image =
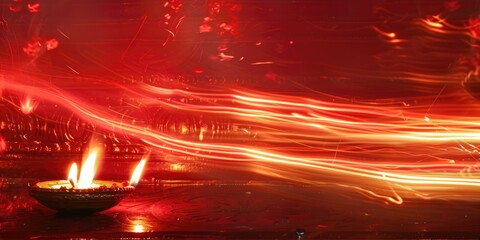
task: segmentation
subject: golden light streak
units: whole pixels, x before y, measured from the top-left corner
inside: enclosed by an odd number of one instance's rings
[[[116,74],[117,79],[124,79],[132,84],[124,84],[112,79],[89,78],[87,82],[121,92],[124,99],[135,99],[124,104],[133,109],[148,108],[214,119],[200,123],[173,117],[167,120],[173,125],[168,131],[146,121],[138,121],[135,114],[129,115],[112,107],[93,103],[74,91],[56,88],[51,78],[29,77],[19,74],[0,74],[1,90],[12,91],[26,97],[20,101],[4,99],[25,114],[33,113],[36,103],[32,97],[57,104],[98,128],[112,131],[113,142],[121,142],[116,136],[126,135],[132,142],[136,140],[160,152],[167,152],[173,155],[192,156],[211,161],[222,167],[248,167],[251,171],[267,176],[316,186],[325,185],[349,189],[369,198],[395,204],[402,204],[406,198],[425,199],[454,199],[478,201],[480,158],[480,108],[474,92],[465,89],[469,82],[478,83],[479,62],[478,51],[478,18],[469,22],[453,20],[449,23],[446,12],[438,15],[418,17],[399,30],[388,18],[377,26],[367,25],[354,31],[371,31],[375,39],[390,50],[375,57],[379,67],[374,70],[352,69],[325,63],[325,67],[345,83],[350,79],[369,79],[381,82],[407,82],[417,95],[382,99],[352,99],[320,93],[315,89],[307,93],[315,97],[304,97],[299,94],[275,94],[271,92],[227,86],[209,86],[181,84],[149,84],[145,81],[134,81],[133,77]],[[82,187],[88,188],[93,180],[96,152],[87,158],[80,174]],[[249,65],[289,65],[281,58],[270,58],[266,56]],[[27,120],[21,125],[12,127],[8,121],[1,121],[0,129],[28,130],[37,126]],[[132,175],[131,184],[138,184],[146,159],[141,159]],[[175,27],[167,30],[168,34],[164,44],[174,37],[183,16]],[[216,58],[225,61],[235,58],[222,50]],[[77,183],[77,171],[72,164],[68,178]],[[171,171],[183,171],[183,164],[171,164]],[[259,38],[256,44],[268,47],[271,42]],[[237,60],[253,59],[243,53]],[[431,66],[448,66],[448,71]],[[322,29],[333,32],[346,30],[340,29]],[[159,76],[160,80],[170,81],[169,77]],[[20,139],[30,139],[30,135],[21,135]],[[437,93],[443,87],[450,91]],[[67,65],[75,74],[80,72]],[[136,231],[144,231],[141,225]],[[224,118],[229,120],[222,126]],[[320,75],[318,81],[325,78]]]
[[[263,61],[261,62],[254,62],[250,64],[252,65],[270,65],[275,63],[271,61]]]
[[[247,90],[224,91],[220,94],[208,92],[179,90],[143,85],[136,91],[130,90],[131,94],[152,100],[148,104],[189,112],[225,116],[253,124],[254,130],[267,143],[273,146],[290,142],[288,147],[253,147],[249,145],[208,140],[204,130],[193,137],[199,141],[187,141],[146,126],[123,122],[124,117],[121,112],[106,111],[101,107],[80,100],[62,91],[45,87],[34,87],[11,82],[5,86],[11,89],[27,91],[37,97],[42,96],[46,100],[58,103],[97,126],[128,134],[142,139],[144,143],[156,149],[236,164],[247,162],[272,166],[272,170],[261,173],[309,184],[317,184],[316,178],[321,178],[325,181],[335,181],[337,186],[347,186],[366,195],[399,205],[405,197],[450,198],[445,196],[445,191],[457,191],[458,195],[470,199],[480,185],[479,181],[465,170],[472,166],[472,162],[456,161],[458,156],[478,154],[475,143],[480,143],[480,123],[476,117],[438,114],[451,111],[452,105],[438,101],[426,120],[425,111],[431,104],[426,104],[422,107],[405,104],[405,99],[397,103],[376,104],[337,102]],[[159,96],[179,96],[203,99],[200,104],[167,100],[159,100]],[[189,134],[188,130],[179,129],[181,135]],[[445,149],[445,156],[437,149]],[[296,169],[303,173],[297,176]],[[365,185],[361,189],[357,184]]]
[[[380,35],[385,36],[391,38],[395,38],[396,36],[397,35],[393,32],[390,32],[390,33],[380,30],[378,27],[374,26],[372,26],[372,29],[379,33]]]
[[[436,22],[429,20],[423,20],[424,23],[431,27],[437,28],[441,28],[443,27],[442,23],[438,22]]]

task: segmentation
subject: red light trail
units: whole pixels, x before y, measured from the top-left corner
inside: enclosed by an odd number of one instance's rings
[[[325,94],[315,98],[289,94],[273,93],[247,88],[220,87],[213,89],[184,84],[180,87],[163,87],[142,82],[123,84],[107,79],[92,79],[91,82],[122,93],[122,97],[139,100],[130,106],[138,109],[147,108],[168,109],[201,116],[214,116],[232,119],[249,127],[239,129],[248,137],[226,141],[208,137],[219,133],[219,129],[204,127],[195,130],[199,134],[194,138],[185,138],[180,135],[188,130],[188,126],[179,126],[180,136],[163,132],[148,124],[125,120],[139,117],[134,115],[128,117],[105,106],[89,102],[71,92],[62,89],[39,76],[28,76],[13,72],[5,72],[0,82],[5,91],[12,91],[26,98],[20,102],[11,102],[24,114],[35,114],[36,103],[32,99],[51,102],[62,106],[97,127],[138,139],[154,151],[166,151],[182,155],[196,156],[231,166],[238,164],[249,166],[252,172],[305,184],[347,188],[373,199],[388,203],[402,204],[405,199],[420,198],[424,199],[479,200],[480,179],[478,175],[480,132],[478,104],[462,87],[466,79],[477,76],[478,66],[471,70],[468,64],[476,63],[476,57],[470,55],[470,61],[462,61],[448,74],[431,73],[423,64],[435,58],[423,53],[410,51],[411,45],[424,45],[448,41],[444,36],[457,36],[463,40],[475,39],[477,24],[469,26],[458,26],[449,22],[447,17],[435,16],[418,19],[412,23],[413,28],[419,28],[422,35],[410,39],[400,32],[383,30],[376,26],[369,26],[392,52],[375,57],[384,67],[375,72],[349,71],[332,65],[332,71],[347,77],[355,75],[371,79],[380,79],[388,75],[401,76],[402,80],[411,82],[423,95],[419,96],[376,100],[351,100]],[[278,64],[270,59],[260,61],[229,53],[227,43],[221,43],[215,59],[221,62],[228,62],[238,57],[252,67],[263,67]],[[34,60],[46,51],[54,50],[63,43],[55,39],[30,41],[24,49],[25,53]],[[173,23],[166,22],[168,35],[163,46],[176,37],[178,29],[186,17],[181,14]],[[219,23],[216,29],[219,35],[236,35],[236,22],[234,17],[231,24]],[[200,33],[212,32],[216,12],[212,12],[200,26]],[[122,55],[127,56],[147,21],[146,14]],[[448,51],[432,45],[434,57],[440,58],[451,55]],[[478,46],[469,41],[460,42],[477,52]],[[178,12],[181,6],[170,6],[167,1],[164,6],[173,9],[172,14]],[[35,12],[42,8],[35,5],[28,8]],[[264,47],[265,43],[258,41],[256,47]],[[197,72],[202,73],[204,69],[198,68]],[[181,99],[193,99],[196,101],[185,101]]]
[[[478,148],[474,145],[480,142],[480,123],[473,117],[433,113],[426,116],[420,112],[431,107],[427,105],[411,109],[399,104],[336,103],[295,96],[272,94],[251,90],[225,90],[220,94],[163,88],[140,83],[138,90],[131,90],[128,94],[144,99],[143,104],[177,109],[198,114],[224,115],[250,124],[255,130],[245,130],[270,145],[265,147],[209,141],[204,141],[200,135],[196,141],[183,140],[155,130],[148,126],[139,126],[121,120],[122,116],[97,105],[90,104],[58,89],[42,86],[32,86],[19,83],[13,78],[4,80],[5,89],[30,94],[35,98],[60,104],[97,126],[137,137],[149,146],[160,151],[168,151],[238,164],[245,162],[253,163],[251,171],[310,184],[322,183],[351,188],[364,194],[396,203],[402,203],[402,197],[447,198],[476,199],[475,193],[480,185],[480,180],[474,175],[478,161]],[[173,95],[201,99],[202,103],[196,104],[162,100]],[[436,103],[436,112],[448,111],[453,103]],[[213,134],[211,129],[203,129],[202,136]]]

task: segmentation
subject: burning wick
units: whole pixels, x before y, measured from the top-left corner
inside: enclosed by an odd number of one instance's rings
[[[75,188],[75,184],[73,180],[71,179],[68,180],[69,182],[72,186],[72,188],[70,189],[74,189]]]
[[[86,161],[85,162],[82,166],[80,173],[80,177],[78,178],[77,179],[78,173],[78,168],[75,162],[72,164],[68,175],[68,180],[72,186],[72,188],[83,189],[93,188],[93,183],[95,172],[95,164],[98,153],[98,149],[93,149],[89,154]]]

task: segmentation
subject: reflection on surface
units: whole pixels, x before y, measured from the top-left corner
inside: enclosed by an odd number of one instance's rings
[[[98,214],[86,215],[67,215],[57,214],[33,201],[27,201],[26,192],[17,192],[14,198],[2,200],[2,207],[21,198],[24,206],[16,205],[5,212],[0,220],[0,235],[16,238],[34,237],[44,239],[72,236],[77,237],[92,236],[109,238],[121,236],[142,237],[163,236],[172,238],[190,236],[218,237],[227,234],[226,236],[243,236],[250,239],[255,237],[262,238],[293,239],[296,229],[303,229],[310,237],[353,237],[357,236],[371,238],[427,237],[442,236],[470,236],[478,231],[477,224],[480,220],[480,208],[475,203],[419,200],[406,200],[403,205],[382,205],[360,198],[348,191],[340,192],[335,188],[293,185],[277,182],[239,181],[235,182],[217,181],[205,181],[174,183],[163,182],[159,187],[147,181],[131,196],[123,201],[116,207]],[[372,237],[368,234],[378,233]]]
[[[134,225],[133,232],[140,233],[144,232],[144,226],[139,224],[135,224],[137,225]]]
[[[129,219],[125,222],[126,221],[122,221],[123,227],[129,228],[125,230],[128,232],[139,233],[143,233],[149,231],[152,227],[153,226],[149,223],[153,221],[139,213],[137,214],[130,214],[128,215]]]

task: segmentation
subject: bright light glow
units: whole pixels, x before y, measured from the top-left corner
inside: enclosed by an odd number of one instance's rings
[[[132,175],[130,180],[129,185],[134,186],[135,186],[139,183],[143,169],[146,163],[146,159],[144,158],[139,162]]]
[[[183,171],[185,170],[185,166],[183,164],[177,163],[172,163],[174,164],[170,164],[170,170],[173,171]]]
[[[136,219],[131,222],[132,225],[131,232],[138,233],[142,233],[146,231],[146,229],[149,225],[146,224],[144,219]]]
[[[95,164],[97,157],[98,153],[98,149],[94,149],[89,152],[87,159],[82,166],[78,183],[78,188],[81,189],[91,188],[92,186],[93,181],[95,173]]]
[[[381,30],[377,27],[376,26],[372,26],[372,29],[379,33],[381,35],[391,38],[395,38],[396,36],[397,35],[393,32],[386,32]]]
[[[442,28],[443,26],[442,24],[438,22],[435,22],[428,20],[423,21],[428,25],[435,28]]]
[[[73,163],[71,166],[68,176],[68,180],[70,181],[71,179],[75,186],[79,185],[78,184],[78,168],[76,164],[77,163]]]
[[[137,225],[134,225],[133,230],[134,233],[142,233],[146,230],[144,230],[144,226],[139,224],[135,224]]]
[[[20,107],[21,112],[25,114],[29,114],[33,112],[35,109],[37,105],[37,103],[32,100],[30,96],[28,96],[21,102]]]

